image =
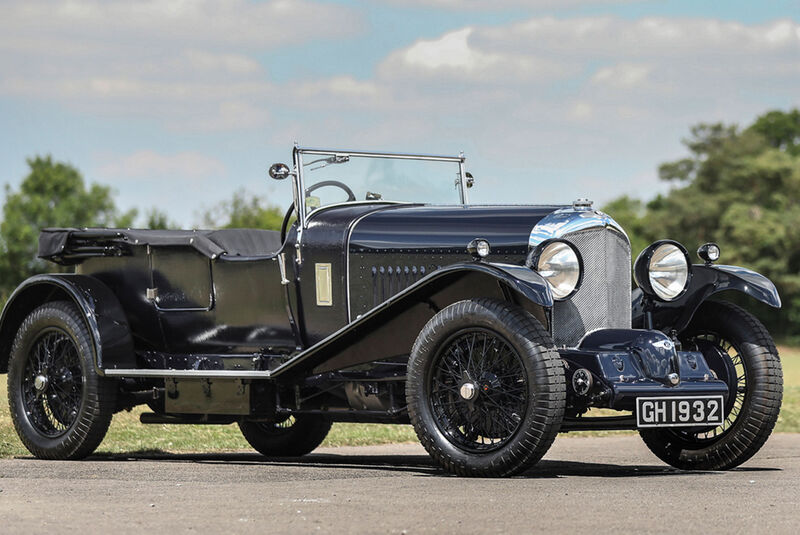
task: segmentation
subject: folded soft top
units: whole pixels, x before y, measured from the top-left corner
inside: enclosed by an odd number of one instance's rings
[[[242,256],[268,256],[276,254],[281,248],[280,232],[254,229],[185,230],[113,229],[97,228],[46,228],[40,232],[38,256],[61,264],[73,264],[93,256],[112,256],[120,254],[122,245],[181,246],[191,247],[207,257],[214,259],[221,255]]]

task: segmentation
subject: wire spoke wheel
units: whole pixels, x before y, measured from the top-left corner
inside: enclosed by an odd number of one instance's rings
[[[729,388],[722,425],[714,427],[696,427],[683,429],[669,428],[640,429],[640,435],[650,450],[662,460],[678,468],[700,470],[726,470],[740,465],[759,451],[771,433],[778,418],[782,397],[782,373],[780,359],[772,339],[765,327],[750,313],[734,304],[722,301],[706,301],[700,306],[681,338],[685,350],[700,352],[718,380],[724,381]]]
[[[499,449],[518,431],[528,405],[526,372],[519,354],[500,334],[486,329],[467,329],[455,333],[444,344],[432,364],[429,385],[429,398],[432,412],[441,431],[458,447],[468,452],[486,452]]]
[[[409,359],[406,389],[409,417],[422,446],[442,468],[454,474],[477,477],[501,477],[522,473],[540,460],[552,443],[562,424],[566,397],[563,364],[550,335],[533,315],[515,304],[493,299],[481,298],[456,302],[435,313],[417,337]]]
[[[25,410],[33,427],[43,435],[52,438],[65,434],[76,421],[80,410],[83,387],[80,358],[74,342],[62,329],[50,328],[41,333],[34,343],[25,366],[22,379],[22,393]]]
[[[37,457],[44,459],[81,459],[92,453],[103,439],[111,421],[116,404],[118,386],[116,381],[102,377],[96,372],[92,347],[94,343],[81,314],[71,302],[57,301],[43,304],[32,311],[19,326],[12,346],[8,377],[9,408],[16,431],[26,448]]]

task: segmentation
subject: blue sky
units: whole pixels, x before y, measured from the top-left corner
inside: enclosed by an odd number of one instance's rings
[[[287,0],[251,2],[245,0],[57,2],[30,0],[3,2],[0,41],[0,179],[14,188],[26,172],[25,158],[44,153],[75,164],[88,180],[112,185],[121,208],[160,208],[183,227],[199,224],[202,211],[242,187],[283,207],[290,202],[287,185],[268,180],[266,170],[272,162],[288,160],[294,139],[306,145],[436,153],[467,152],[468,168],[478,179],[471,196],[475,202],[566,202],[585,196],[602,203],[622,193],[647,198],[668,186],[657,180],[657,164],[684,155],[680,141],[693,123],[719,121],[745,124],[768,109],[800,107],[800,1],[479,0]]]

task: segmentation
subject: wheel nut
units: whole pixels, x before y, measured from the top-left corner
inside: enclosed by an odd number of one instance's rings
[[[464,383],[460,388],[460,394],[464,399],[468,400],[472,400],[477,395],[478,390],[473,383]]]
[[[42,391],[46,388],[47,384],[47,377],[43,375],[37,375],[34,379],[34,386],[36,390],[41,392]]]

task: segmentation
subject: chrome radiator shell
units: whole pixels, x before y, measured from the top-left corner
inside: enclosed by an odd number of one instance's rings
[[[629,240],[620,226],[606,214],[592,210],[562,209],[542,220],[532,231],[529,243],[533,247],[546,240],[555,238],[567,240],[577,248],[583,258],[583,277],[581,285],[572,297],[564,301],[556,302],[553,308],[551,331],[557,347],[574,347],[586,333],[594,330],[608,328],[631,328],[631,252]]]

